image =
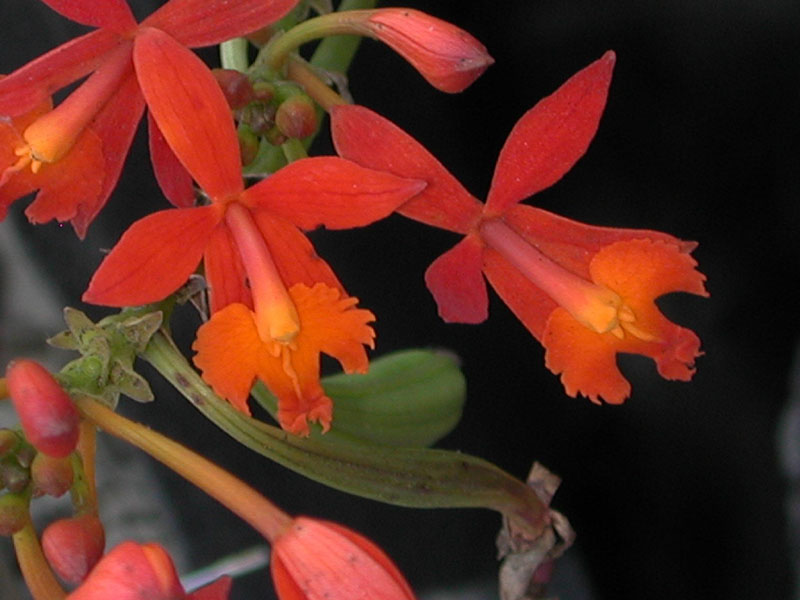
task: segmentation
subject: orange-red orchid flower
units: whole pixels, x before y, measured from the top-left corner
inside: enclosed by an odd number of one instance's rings
[[[231,577],[223,577],[191,593],[187,594],[181,584],[171,558],[163,547],[154,543],[143,544],[127,541],[118,545],[95,566],[82,584],[67,596],[67,600],[139,600],[145,598],[149,600],[224,600],[228,598],[232,582]]]
[[[282,600],[353,600],[357,599],[382,600],[414,600],[415,595],[401,573],[388,556],[370,540],[355,532],[335,523],[304,517],[296,517],[286,531],[272,542],[271,571],[278,598]]]
[[[696,245],[656,231],[593,227],[518,203],[558,181],[585,152],[596,131],[604,108],[616,56],[610,52],[572,77],[553,94],[539,102],[518,121],[500,153],[487,201],[484,205],[466,191],[452,175],[414,139],[381,116],[360,106],[336,106],[331,109],[334,141],[340,155],[363,165],[426,181],[427,188],[397,210],[405,216],[467,236],[432,264],[424,276],[445,322],[481,323],[488,316],[488,298],[483,274],[515,314],[546,350],[546,366],[561,377],[567,393],[573,397],[580,393],[595,402],[621,403],[630,393],[630,385],[616,366],[616,353],[638,353],[655,359],[660,374],[667,379],[690,380],[701,343],[695,334],[666,320],[653,301],[663,294],[679,291],[705,296],[704,276],[695,270],[696,263],[689,255]]]
[[[279,398],[279,422],[290,432],[308,434],[308,418],[327,428],[331,420],[331,403],[319,384],[319,352],[338,358],[347,372],[364,372],[369,365],[363,345],[372,345],[374,331],[366,324],[375,319],[369,311],[354,308],[357,300],[348,296],[327,263],[320,259],[301,230],[323,225],[333,229],[363,226],[387,215],[423,188],[425,183],[367,169],[335,156],[298,160],[246,190],[241,179],[237,136],[225,98],[210,72],[200,60],[165,33],[151,28],[138,35],[134,55],[142,89],[155,120],[171,148],[212,202],[205,206],[163,210],[134,223],[97,270],[84,296],[85,301],[112,306],[135,305],[160,300],[183,284],[204,256],[205,273],[210,289],[211,319],[198,330],[195,361],[209,385],[248,415],[247,398],[256,376]]]
[[[37,197],[25,212],[32,223],[41,223],[54,219],[71,222],[77,234],[83,238],[88,226],[104,205],[115,185],[145,106],[130,57],[137,35],[149,28],[161,29],[184,46],[195,47],[210,45],[259,29],[281,17],[296,4],[298,0],[244,0],[233,3],[222,0],[171,0],[138,25],[125,0],[86,2],[82,0],[42,0],[49,6],[67,18],[99,29],[58,47],[0,80],[0,220],[14,200],[39,189]],[[193,200],[190,178],[174,175],[174,160],[150,122],[155,171],[175,205],[186,205]],[[50,103],[50,94],[87,75],[88,79],[54,109]]]

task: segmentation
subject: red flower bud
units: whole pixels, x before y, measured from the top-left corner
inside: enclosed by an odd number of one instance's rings
[[[133,542],[123,542],[117,546],[100,561],[91,572],[82,585],[69,596],[69,600],[104,600],[110,598],[117,600],[137,600],[145,597],[151,600],[172,600],[186,597],[180,584],[171,559],[163,548],[154,544],[141,545]]]
[[[387,8],[373,11],[362,25],[367,28],[370,35],[387,44],[412,64],[429,83],[441,91],[452,93],[461,92],[475,81],[494,61],[482,44],[470,34],[452,24],[419,11],[403,8]]]
[[[183,590],[171,559],[165,550],[157,544],[140,544],[128,541],[118,545],[98,563],[80,587],[68,596],[68,600],[140,600],[145,598],[149,600],[227,600],[231,582],[230,578],[222,578],[188,595]]]
[[[310,136],[316,131],[317,123],[317,117],[315,107],[313,101],[307,96],[302,94],[292,96],[280,104],[275,115],[275,122],[279,130],[287,137],[301,139]]]
[[[34,486],[34,492],[39,495],[44,494],[59,498],[71,488],[74,478],[73,469],[69,458],[55,458],[42,453],[38,453],[32,463],[30,471]]]
[[[42,535],[42,548],[45,556],[53,569],[63,581],[73,584],[77,584],[83,581],[102,556],[105,545],[104,527],[95,515],[84,515],[84,516],[59,520],[52,523],[45,529]]]
[[[28,441],[39,451],[54,457],[64,457],[71,453],[76,446],[79,435],[79,415],[69,396],[47,370],[36,362],[24,359],[10,363],[6,373],[9,393]]]
[[[400,572],[385,553],[368,539],[338,524],[299,516],[292,523],[291,527],[273,543],[271,567],[272,576],[278,597],[282,600],[349,600],[353,598],[369,598],[373,600],[412,600],[416,597]]]
[[[212,73],[220,86],[230,107],[235,110],[244,106],[251,102],[255,97],[255,91],[250,81],[247,76],[240,72],[232,69],[218,69],[212,69]]]

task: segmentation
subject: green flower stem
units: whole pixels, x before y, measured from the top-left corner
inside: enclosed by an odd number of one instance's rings
[[[370,16],[371,11],[357,10],[345,10],[341,10],[313,18],[298,24],[268,44],[256,60],[274,70],[278,70],[282,68],[291,52],[306,43],[324,37],[343,35],[368,35],[369,30],[359,25]]]
[[[308,157],[306,149],[300,139],[291,138],[281,145],[281,148],[288,163]]]
[[[291,518],[259,493],[223,469],[178,443],[138,423],[129,420],[87,396],[76,398],[76,404],[85,417],[107,432],[143,450],[223,504],[272,542],[290,525]]]
[[[361,40],[361,36],[351,35],[339,35],[323,39],[318,45],[312,56],[310,63],[313,67],[342,73],[346,73],[355,55]],[[285,158],[281,149],[270,144],[263,140],[257,158],[246,168],[245,173],[256,174],[262,174],[273,173],[286,164]],[[252,75],[256,75],[261,71],[269,71],[267,55],[270,44],[267,44],[259,53],[256,59],[247,71]],[[338,10],[342,11],[374,8],[378,0],[342,0]],[[303,140],[304,147],[308,149],[316,136],[316,133]],[[322,112],[320,110],[318,122],[322,123]]]
[[[222,67],[226,69],[232,69],[241,72],[247,71],[249,64],[247,53],[248,47],[248,41],[244,38],[234,38],[220,44],[220,58]]]
[[[368,443],[335,443],[292,435],[278,428],[245,416],[213,393],[170,340],[160,332],[154,335],[142,355],[199,410],[214,423],[242,444],[282,465],[328,486],[350,493],[396,505],[423,508],[483,507],[496,510],[506,515],[531,536],[538,537],[548,523],[548,509],[531,488],[487,461],[458,452],[415,448],[386,447]]]
[[[66,597],[66,593],[56,579],[44,555],[37,534],[29,519],[27,524],[19,531],[13,535],[13,542],[20,569],[27,586],[34,600],[61,600]]]
[[[310,62],[315,67],[330,71],[335,71],[345,73],[349,68],[361,41],[361,36],[355,35],[341,35],[332,37],[326,37],[320,42],[313,54]],[[338,8],[338,12],[346,11],[371,9],[376,6],[378,0],[342,0]]]
[[[324,111],[328,112],[333,105],[346,104],[346,101],[316,74],[313,69],[300,59],[296,57],[291,57],[289,61],[287,72],[288,77],[302,86],[305,91]]]
[[[98,503],[95,474],[96,470],[96,447],[97,427],[92,423],[83,419],[80,425],[80,435],[77,450],[77,456],[73,453],[73,469],[76,475],[76,480],[73,484],[73,503],[80,514],[98,514]]]

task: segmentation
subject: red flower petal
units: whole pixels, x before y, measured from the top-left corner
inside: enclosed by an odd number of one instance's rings
[[[123,41],[119,36],[108,30],[98,30],[72,40],[56,48],[23,66],[0,81],[0,115],[15,116],[28,112],[37,104],[48,99],[54,92],[79,79],[96,69],[105,58],[106,54]]]
[[[422,192],[400,207],[397,212],[407,217],[434,226],[466,234],[480,214],[483,207],[422,145],[394,124],[376,113],[362,106],[340,105],[331,108],[331,129],[335,147],[340,156],[366,167],[389,172],[399,176],[426,181],[428,185]]]
[[[221,218],[219,206],[211,206],[183,209],[170,209],[154,213],[136,222],[126,231],[95,273],[83,297],[83,301],[108,306],[130,306],[159,301],[179,288],[197,267],[212,231]]]
[[[281,278],[288,288],[299,282],[311,287],[317,282],[321,282],[344,293],[344,289],[328,263],[318,256],[308,238],[292,224],[278,217],[274,217],[265,211],[254,211],[253,216],[275,262]]]
[[[103,0],[99,2],[87,2],[83,0],[40,0],[65,17],[82,24],[94,27],[105,28],[120,34],[128,33],[138,25],[126,1],[122,0]]]
[[[616,55],[610,50],[601,58],[574,75],[550,96],[541,100],[520,119],[512,130],[499,156],[486,207],[486,216],[500,215],[514,204],[552,185],[568,172],[587,149],[597,130],[605,105]]]
[[[148,28],[137,35],[134,47],[134,61],[140,85],[152,115],[173,151],[193,177],[212,198],[224,199],[239,194],[243,189],[238,141],[229,107],[219,86],[206,66],[199,58],[164,32]]]
[[[84,210],[91,210],[100,202],[105,200],[101,198],[105,164],[101,139],[90,129],[86,129],[68,154],[55,163],[42,165],[38,172],[34,174],[28,167],[12,176],[6,185],[0,187],[0,206],[6,206],[15,199],[23,196],[36,189],[40,190],[36,197],[26,210],[26,215],[32,223],[44,223],[54,219],[60,222],[72,221],[76,232],[81,239],[85,234],[85,224],[80,217]]]
[[[302,229],[310,230],[322,225],[330,229],[341,229],[364,226],[388,216],[398,207],[425,187],[425,182],[398,177],[390,173],[364,168],[352,162],[336,157],[314,157],[293,162],[245,191],[241,197],[243,203],[255,209],[264,209],[291,222]]]
[[[483,246],[475,236],[469,235],[433,262],[425,273],[425,281],[437,304],[440,317],[446,322],[481,323],[488,317],[488,296],[482,273],[482,260]]]
[[[177,158],[167,143],[164,137],[150,113],[148,113],[148,132],[150,156],[156,178],[162,191],[173,206],[180,208],[192,207],[195,203],[195,195],[191,176]]]
[[[282,17],[297,4],[298,0],[238,0],[234,3],[227,0],[171,0],[143,21],[142,25],[160,29],[167,32],[181,44],[191,47],[198,47],[212,45],[258,30]]]
[[[232,303],[240,303],[252,309],[252,297],[246,282],[246,273],[240,257],[238,249],[227,227],[216,227],[209,238],[204,257],[204,267],[206,280],[208,285],[210,309],[212,315]]]

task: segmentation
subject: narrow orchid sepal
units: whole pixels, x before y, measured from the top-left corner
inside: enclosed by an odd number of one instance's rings
[[[200,47],[212,45],[259,30],[281,18],[297,4],[299,0],[238,0],[234,4],[227,0],[171,0],[146,18],[141,25],[163,30],[181,44],[190,47]]]
[[[310,230],[322,225],[330,229],[341,229],[364,226],[388,216],[401,205],[424,189],[426,185],[423,181],[398,177],[387,172],[367,169],[355,163],[336,157],[314,157],[293,162],[245,191],[242,195],[242,202],[255,209],[267,210],[272,214],[283,218],[306,230]]]
[[[398,208],[397,212],[405,216],[433,226],[461,233],[467,233],[480,216],[483,207],[440,162],[418,142],[397,126],[368,108],[356,105],[340,105],[331,108],[331,133],[337,153],[342,157],[367,167],[401,176],[425,181],[427,185],[425,189]]]
[[[568,172],[586,151],[598,128],[605,106],[616,57],[614,51],[608,51],[600,58],[574,75],[551,95],[540,101],[520,118],[509,135],[499,155],[493,179],[486,202],[485,213],[486,218],[502,214],[514,204],[552,185]]]
[[[104,0],[100,2],[87,3],[83,0],[40,0],[65,17],[83,25],[107,29],[121,35],[129,33],[136,28],[137,24],[135,19],[126,0]]]
[[[152,115],[167,142],[177,157],[192,176],[209,195],[216,198],[225,198],[237,195],[243,191],[238,142],[229,108],[222,92],[206,65],[194,54],[161,30],[146,27],[136,36],[133,54],[138,80]]]

